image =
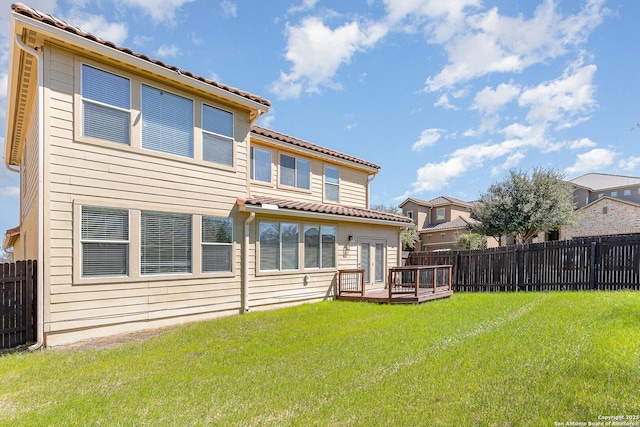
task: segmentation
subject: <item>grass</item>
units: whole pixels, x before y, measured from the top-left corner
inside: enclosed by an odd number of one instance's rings
[[[640,410],[640,293],[565,293],[457,294],[451,298],[420,305],[396,306],[341,302],[310,304],[281,310],[230,317],[174,328],[150,340],[105,349],[61,350],[9,355],[0,358],[0,425],[247,425],[322,425],[430,425],[549,425],[569,422],[597,422],[599,416],[639,414]]]

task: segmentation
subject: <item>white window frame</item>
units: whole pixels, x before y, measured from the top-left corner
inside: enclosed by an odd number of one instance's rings
[[[79,232],[80,242],[80,278],[87,278],[120,277],[125,277],[129,276],[129,268],[131,253],[131,217],[129,209],[112,208],[102,206],[80,205],[80,228]],[[83,232],[85,224],[84,219],[85,208],[96,210],[100,210],[104,212],[110,212],[118,211],[122,213],[126,212],[126,239],[102,239],[94,237],[93,238],[85,237]],[[85,271],[85,245],[90,245],[93,244],[100,244],[126,246],[126,253],[125,262],[123,266],[124,272],[122,273],[94,274],[87,274]]]
[[[233,226],[233,219],[229,217],[221,217],[206,215],[201,216],[201,272],[204,274],[212,273],[231,272],[233,271],[234,258],[233,247],[234,249]],[[228,249],[229,253],[229,265],[227,269],[211,270],[205,270],[205,247],[224,247]],[[207,218],[218,220],[223,220],[228,221],[228,225],[230,228],[230,235],[229,242],[205,241],[205,223]]]
[[[202,153],[203,161],[205,161],[223,165],[233,167],[235,162],[236,153],[234,141],[235,117],[234,113],[202,102],[201,114],[202,144]],[[231,162],[229,163],[206,159],[205,154],[206,143],[205,140],[208,137],[214,140],[210,142],[216,141],[229,144],[231,152]],[[205,128],[205,111],[207,108],[231,115],[231,123],[230,132],[224,133],[220,131],[223,129],[212,129],[210,130]]]
[[[338,167],[330,165],[325,165],[324,170],[324,197],[325,201],[334,202],[339,203],[340,199],[340,170]],[[337,173],[337,183],[331,182],[328,181],[328,175],[327,170],[329,169],[335,170]],[[326,190],[330,187],[336,189],[337,197],[334,199],[328,197],[329,192]]]
[[[80,86],[79,90],[81,115],[80,132],[83,137],[107,141],[111,143],[131,146],[132,131],[131,133],[131,117],[132,101],[131,97],[132,89],[132,82],[130,78],[90,64],[84,63],[80,63],[79,74],[80,72]],[[128,89],[127,93],[128,99],[128,108],[126,108],[87,97],[85,97],[84,89],[85,73],[85,68],[90,68],[99,72],[107,74],[126,80],[128,83]],[[97,135],[85,135],[86,109],[86,104],[89,104],[103,108],[126,113],[127,117],[127,122],[124,131],[126,131],[126,141],[117,141],[112,139],[108,139]]]
[[[303,268],[307,270],[314,269],[336,269],[336,243],[337,227],[333,225],[326,225],[304,224],[302,228],[303,246],[304,259]],[[306,231],[315,227],[318,231],[318,254],[315,260],[316,266],[308,266],[306,233]],[[333,255],[331,265],[327,266],[324,265],[324,259],[325,249],[324,238],[325,234],[322,230],[326,229],[330,229],[333,228]]]
[[[310,160],[305,159],[287,154],[280,153],[279,160],[279,180],[278,178],[279,185],[291,188],[295,188],[306,191],[310,190],[311,186],[311,164]],[[294,180],[293,186],[283,182],[283,169],[282,162],[283,156],[294,160],[293,174]],[[300,186],[299,179],[299,172],[301,172],[299,166],[299,162],[305,162],[308,166],[308,170],[307,181],[309,185],[308,187],[304,187]]]
[[[445,208],[437,208],[436,211],[436,221],[445,220],[446,218],[446,212]]]
[[[250,179],[257,182],[271,184],[272,182],[272,170],[273,154],[271,150],[259,147],[250,147],[250,163],[251,161],[250,170]],[[260,151],[269,155],[269,161],[267,166],[269,174],[269,178],[268,181],[262,180],[256,178],[255,173],[257,169],[256,158],[256,151]]]
[[[291,272],[300,270],[300,263],[301,259],[300,254],[300,234],[301,228],[300,224],[291,222],[267,221],[260,221],[258,224],[258,240],[260,243],[260,252],[257,258],[258,267],[258,271],[263,272]],[[263,269],[262,260],[263,260],[262,233],[262,225],[274,225],[278,224],[278,240],[277,265],[275,269]],[[283,252],[284,247],[283,236],[283,230],[284,226],[296,226],[298,238],[295,247],[295,267],[289,268],[283,267],[283,260],[287,258]]]

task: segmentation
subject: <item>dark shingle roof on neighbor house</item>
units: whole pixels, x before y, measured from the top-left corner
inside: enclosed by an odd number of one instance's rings
[[[247,205],[260,207],[264,205],[276,206],[280,209],[287,209],[296,211],[334,215],[346,217],[395,222],[399,223],[399,225],[409,225],[413,222],[410,218],[400,215],[360,208],[338,205],[331,205],[302,201],[296,201],[264,196],[254,196],[247,199],[238,199],[238,205],[243,206]]]
[[[239,89],[229,86],[195,75],[190,72],[182,70],[177,67],[166,64],[159,60],[152,59],[145,55],[136,53],[130,49],[116,46],[114,43],[102,39],[92,34],[86,32],[77,27],[70,25],[63,21],[56,18],[51,15],[42,13],[21,3],[14,3],[11,7],[14,12],[67,32],[92,41],[148,62],[168,69],[175,72],[239,96],[268,107],[271,105],[269,101],[261,97]]]
[[[609,189],[640,185],[640,177],[636,177],[597,173],[589,173],[573,179],[568,182],[590,190],[591,191],[597,191]]]
[[[323,154],[338,158],[375,169],[380,169],[379,165],[333,150],[278,132],[258,126],[252,126],[251,130],[252,134],[259,136],[270,138],[274,140],[287,143],[298,147],[303,148]]]

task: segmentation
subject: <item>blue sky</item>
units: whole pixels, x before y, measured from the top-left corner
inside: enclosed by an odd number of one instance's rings
[[[473,201],[494,182],[502,180],[510,168],[528,170],[534,167],[557,168],[569,179],[590,172],[640,176],[640,129],[632,130],[640,121],[640,63],[639,38],[640,4],[637,0],[486,0],[376,0],[348,1],[300,0],[284,1],[210,0],[23,0],[26,4],[112,42],[202,76],[260,95],[272,101],[271,110],[257,124],[377,163],[383,167],[372,184],[372,203],[398,204],[408,197],[429,199],[442,194]],[[0,232],[18,225],[18,175],[3,168],[0,172]],[[4,135],[10,1],[0,0],[0,135]]]

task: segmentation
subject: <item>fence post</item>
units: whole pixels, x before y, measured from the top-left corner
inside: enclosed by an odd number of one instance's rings
[[[597,242],[592,240],[591,245],[591,249],[590,272],[590,277],[589,279],[590,289],[593,290],[596,288],[596,256]]]

